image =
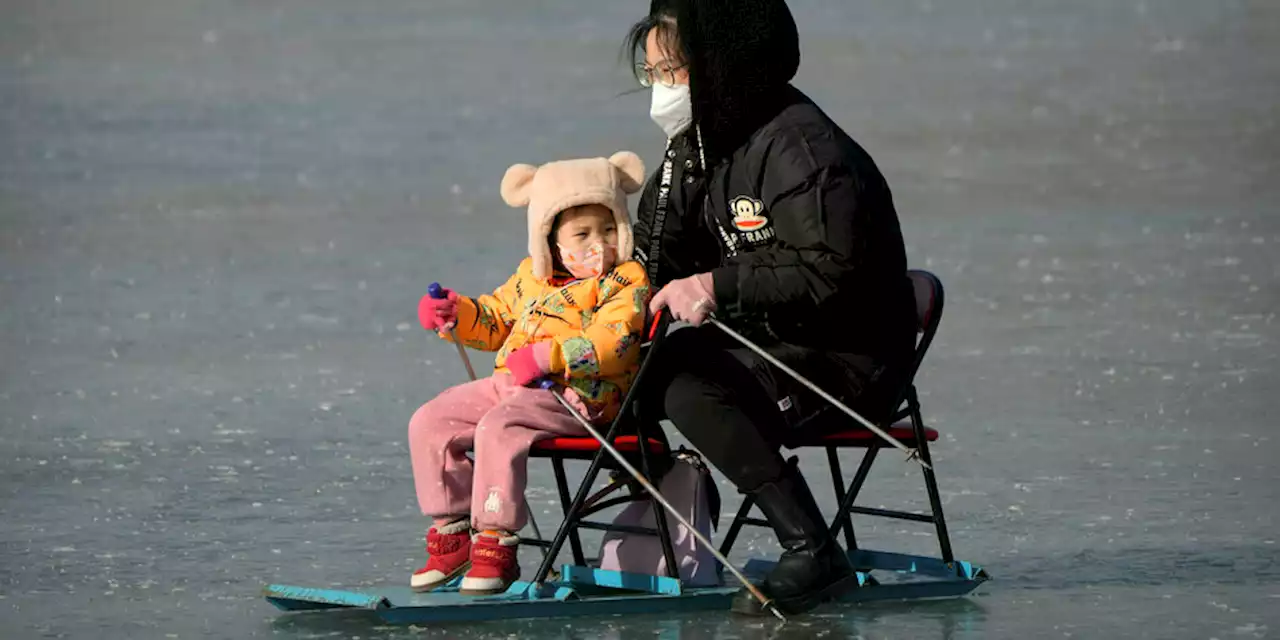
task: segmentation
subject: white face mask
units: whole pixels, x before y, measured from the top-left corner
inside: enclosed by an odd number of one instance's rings
[[[685,84],[679,84],[669,87],[660,83],[655,83],[652,87],[652,93],[650,114],[651,118],[666,134],[668,138],[673,138],[687,129],[693,120],[692,103],[689,85]]]

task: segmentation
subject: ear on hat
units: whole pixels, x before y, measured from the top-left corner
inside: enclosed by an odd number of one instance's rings
[[[538,168],[528,164],[515,164],[506,171],[501,183],[501,194],[505,202],[512,207],[523,207],[528,205],[530,201],[531,184]]]
[[[638,155],[630,151],[619,151],[609,158],[609,163],[618,170],[622,178],[620,185],[625,193],[631,194],[641,189],[645,176],[645,170],[644,163]]]

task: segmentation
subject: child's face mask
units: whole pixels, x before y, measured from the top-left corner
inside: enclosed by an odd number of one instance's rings
[[[562,244],[557,245],[562,263],[575,278],[586,279],[599,277],[613,267],[617,256],[617,246],[595,242],[576,250]]]

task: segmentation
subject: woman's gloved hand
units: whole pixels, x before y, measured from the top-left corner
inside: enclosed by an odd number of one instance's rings
[[[453,328],[457,320],[457,305],[458,293],[448,289],[440,289],[438,298],[430,293],[424,296],[419,303],[418,312],[419,320],[424,329],[429,331],[444,332]]]
[[[716,308],[714,296],[714,283],[710,271],[685,278],[671,281],[660,290],[652,299],[649,305],[650,314],[655,314],[664,308],[669,309],[675,319],[686,322],[694,326],[700,326]]]
[[[544,341],[515,350],[508,355],[505,361],[506,368],[510,371],[516,385],[525,386],[544,377],[551,372],[551,342]]]

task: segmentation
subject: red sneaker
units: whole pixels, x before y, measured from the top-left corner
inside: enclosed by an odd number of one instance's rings
[[[411,589],[416,592],[430,591],[446,583],[465,572],[471,566],[470,557],[472,544],[469,518],[463,518],[439,527],[432,527],[426,535],[426,546],[429,557],[424,567],[414,572],[411,577]]]
[[[520,568],[517,557],[519,540],[518,536],[505,532],[486,531],[475,536],[470,550],[471,568],[464,576],[458,592],[469,595],[487,595],[505,592],[520,576]]]

